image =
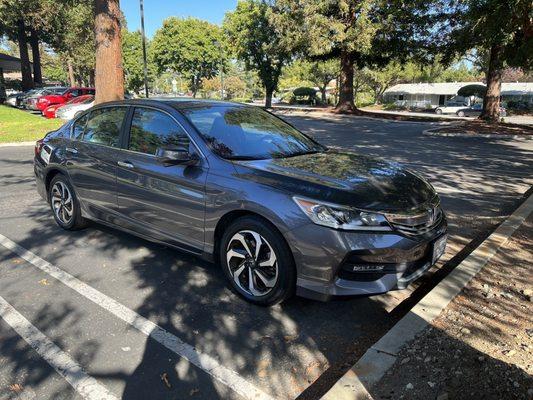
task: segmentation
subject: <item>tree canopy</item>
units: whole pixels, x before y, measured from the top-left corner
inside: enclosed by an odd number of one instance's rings
[[[246,69],[256,71],[262,83],[266,93],[265,107],[270,107],[273,92],[277,87],[283,66],[290,60],[294,52],[294,48],[288,42],[281,25],[277,25],[272,18],[273,9],[271,5],[266,2],[258,0],[241,0],[234,11],[226,14],[223,25],[224,31],[227,36],[227,44],[233,55],[244,62]]]
[[[226,61],[222,41],[222,30],[217,26],[195,18],[182,19],[174,17],[170,17],[163,22],[163,26],[157,31],[151,44],[151,50],[154,62],[159,72],[163,72],[169,70],[180,74],[190,82],[190,88],[195,97],[201,86],[202,80],[215,77]]]

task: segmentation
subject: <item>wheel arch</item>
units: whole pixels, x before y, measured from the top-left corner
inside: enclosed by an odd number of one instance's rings
[[[268,225],[276,232],[277,232],[287,245],[292,255],[292,250],[287,239],[285,237],[280,229],[267,217],[258,212],[247,209],[239,209],[235,210],[232,210],[224,214],[218,221],[214,230],[213,239],[213,256],[216,261],[219,249],[220,241],[225,230],[232,222],[239,218],[248,216],[255,217],[260,219]]]

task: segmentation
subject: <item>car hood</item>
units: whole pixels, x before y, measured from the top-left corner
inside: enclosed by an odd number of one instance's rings
[[[404,211],[417,209],[436,199],[436,194],[432,186],[422,177],[397,163],[388,162],[384,160],[353,153],[329,150],[327,152],[284,158],[266,160],[234,161],[238,172],[245,175],[246,179],[252,180],[291,192],[295,195],[305,196],[317,200],[377,211]]]

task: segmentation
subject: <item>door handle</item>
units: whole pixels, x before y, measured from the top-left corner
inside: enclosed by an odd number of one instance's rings
[[[118,161],[117,164],[122,167],[130,169],[133,169],[134,167],[134,166],[131,162],[127,161]]]
[[[78,152],[78,150],[74,148],[68,147],[66,147],[65,150],[70,153],[75,154],[79,153]]]

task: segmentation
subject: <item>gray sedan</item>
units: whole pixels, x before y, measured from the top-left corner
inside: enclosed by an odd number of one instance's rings
[[[57,224],[67,230],[84,228],[90,219],[216,262],[224,272],[232,289],[247,300],[260,305],[276,304],[295,294],[321,300],[340,295],[370,295],[404,288],[430,268],[445,251],[447,224],[438,196],[432,186],[418,174],[395,163],[355,153],[341,152],[326,148],[276,116],[257,107],[226,102],[162,100],[132,100],[102,104],[92,108],[36,143],[34,165],[38,192],[48,201]]]

